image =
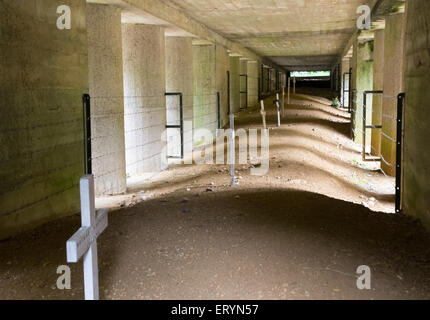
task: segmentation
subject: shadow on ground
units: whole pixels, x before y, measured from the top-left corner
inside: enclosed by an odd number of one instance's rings
[[[100,278],[101,298],[107,299],[352,299],[425,299],[430,297],[430,237],[419,224],[403,216],[374,213],[364,207],[312,193],[292,190],[268,190],[260,189],[234,192],[210,192],[178,193],[167,198],[150,200],[133,207],[110,213],[109,227],[99,239]],[[82,264],[72,265],[72,290],[62,291],[55,288],[57,266],[65,263],[65,242],[79,226],[79,216],[60,220],[0,244],[1,299],[82,299]],[[359,291],[356,286],[356,268],[361,265],[368,265],[372,271],[372,291]]]

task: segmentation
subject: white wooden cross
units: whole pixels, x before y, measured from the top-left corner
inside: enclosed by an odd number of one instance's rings
[[[294,77],[293,80],[293,93],[296,94],[296,77]]]
[[[231,185],[232,187],[236,185],[235,180],[235,127],[234,125],[235,117],[233,113],[231,113],[230,116],[230,127],[231,131],[230,148],[230,163],[231,167],[230,169],[231,181]]]
[[[281,125],[281,117],[280,113],[281,107],[279,98],[279,94],[277,92],[276,96],[276,100],[275,102],[277,109],[278,122],[277,124],[279,128]]]
[[[97,247],[97,238],[106,228],[108,224],[108,214],[107,210],[99,210],[96,215],[95,208],[94,179],[93,175],[87,175],[81,178],[80,183],[81,218],[82,226],[67,242],[66,246],[67,250],[67,259],[68,263],[77,263],[83,255],[84,275],[85,300],[99,300],[98,270]]]
[[[285,86],[283,86],[282,89],[282,116],[284,119],[285,115]]]
[[[264,102],[265,101],[261,100],[261,109],[260,113],[262,116],[264,130],[266,130],[267,129],[266,124],[266,113],[264,107]]]

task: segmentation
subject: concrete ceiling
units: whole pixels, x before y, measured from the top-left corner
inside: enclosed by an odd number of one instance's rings
[[[231,40],[237,42],[262,56],[270,57],[280,65],[287,67],[314,66],[330,66],[342,52],[356,29],[357,9],[360,5],[368,5],[372,9],[377,0],[160,0],[167,5],[179,10],[218,33]],[[279,59],[289,55],[291,59]]]

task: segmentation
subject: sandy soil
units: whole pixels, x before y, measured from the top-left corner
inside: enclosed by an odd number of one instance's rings
[[[276,116],[272,98],[266,99],[267,119],[270,126],[270,172],[264,177],[250,175],[250,164],[237,166],[238,187],[229,187],[229,167],[211,165],[175,166],[148,181],[130,180],[130,193],[123,196],[97,199],[98,206],[115,208],[109,216],[109,227],[99,239],[100,285],[101,299],[430,299],[430,236],[418,222],[404,216],[394,214],[394,180],[383,176],[378,170],[377,163],[361,163],[360,147],[349,140],[349,114],[330,106],[329,99],[297,93],[287,107],[281,128],[275,127]],[[80,218],[76,215],[46,225],[12,239],[0,242],[0,299],[83,299],[82,264],[72,265],[72,290],[61,291],[56,288],[57,266],[66,264],[65,241],[79,228]],[[246,110],[237,116],[237,128],[261,128],[261,117],[258,110]],[[359,291],[356,286],[356,268],[366,264],[372,269],[372,290]]]

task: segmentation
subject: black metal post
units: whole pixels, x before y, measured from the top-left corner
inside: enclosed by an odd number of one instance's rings
[[[246,87],[246,109],[248,109],[248,75],[245,75]]]
[[[370,94],[381,94],[384,92],[381,90],[374,90],[372,91],[365,91],[363,94],[363,141],[362,156],[362,160],[365,161],[379,161],[382,159],[367,160],[366,157],[366,148],[365,150],[366,144],[366,133],[368,129],[382,129],[382,124],[380,125],[367,125],[367,95]]]
[[[245,91],[242,91],[241,89],[240,94],[243,95],[241,94],[246,94],[245,101],[245,107],[247,110],[248,106],[248,75],[246,74],[242,74],[241,73],[240,78],[245,78]]]
[[[355,137],[354,130],[355,118],[354,120],[355,114],[355,110],[353,106],[351,104],[353,103],[354,99],[355,89],[351,89],[350,92],[350,104],[351,122],[351,137],[354,141]]]
[[[84,126],[84,147],[85,161],[85,165],[84,174],[92,174],[92,163],[91,128],[91,99],[89,94],[83,94],[83,104]]]
[[[261,87],[260,86],[261,92],[260,90],[261,94],[261,97],[264,91],[264,65],[261,65],[261,78],[258,79],[260,79],[260,83]]]
[[[262,100],[261,99],[261,91],[262,93],[261,88],[261,80],[259,76],[258,78],[258,89],[259,87],[258,92],[258,101]]]
[[[362,144],[362,160],[365,161],[366,155],[366,128],[367,122],[366,124],[367,110],[367,95],[366,90],[363,94],[363,122],[362,135],[363,139]]]
[[[227,71],[227,97],[228,113],[230,116],[231,112],[231,100],[230,102],[231,96],[231,92],[230,94],[231,86],[230,71]]]
[[[220,96],[220,92],[217,92],[217,123],[218,129],[221,129],[221,120],[220,116],[221,112],[221,105]]]
[[[345,106],[345,94],[347,90],[346,89],[346,75],[349,73],[344,73],[343,76],[343,82],[342,87],[343,85],[342,92],[342,102],[344,108]],[[350,89],[349,87],[348,90]],[[349,109],[349,106],[348,107]]]
[[[403,114],[405,97],[405,93],[400,93],[397,97],[397,134],[396,157],[396,188],[395,193],[396,191],[395,209],[396,213],[401,213],[402,209],[402,203],[401,199],[402,195],[402,165],[403,143]]]
[[[168,129],[180,129],[181,141],[181,155],[180,159],[184,159],[184,126],[183,121],[184,123],[183,114],[183,94],[180,92],[176,92],[172,93],[165,93],[165,96],[179,96],[179,104],[180,110],[179,108],[180,118],[180,125],[166,125],[167,130]],[[171,156],[168,158],[176,158],[178,157]]]
[[[352,68],[350,68],[349,73],[349,102],[348,106],[349,110],[348,110],[350,114],[352,111],[352,104],[353,98],[352,100],[353,95],[352,84]]]

